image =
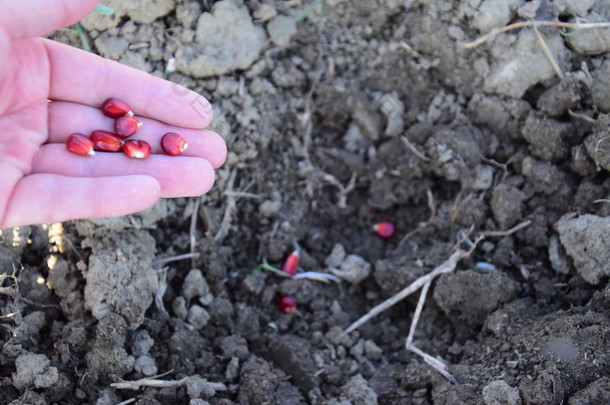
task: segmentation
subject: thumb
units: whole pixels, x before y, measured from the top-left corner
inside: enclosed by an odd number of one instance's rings
[[[95,7],[100,0],[23,0],[19,1],[9,0],[0,0],[0,29],[4,29],[8,36],[14,38],[23,38],[44,35],[56,29],[64,27],[75,23],[90,13]]]

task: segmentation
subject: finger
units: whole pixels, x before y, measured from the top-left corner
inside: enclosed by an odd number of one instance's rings
[[[0,26],[4,28],[9,36],[13,38],[21,38],[37,36],[42,36],[58,28],[64,27],[75,23],[90,13],[95,7],[99,0],[57,0],[53,1],[43,0],[30,0],[24,1],[4,0],[0,0]]]
[[[154,120],[138,117],[144,123],[136,135],[131,138],[144,140],[151,144],[154,153],[163,153],[160,144],[161,137],[168,132],[177,132],[185,138],[189,146],[184,152],[184,156],[200,157],[206,159],[216,168],[224,163],[227,152],[224,140],[217,134],[212,131],[177,127]],[[114,120],[103,115],[99,109],[73,103],[56,101],[49,104],[49,143],[63,143],[70,134],[78,132],[88,135],[95,130],[104,130],[113,132]]]
[[[210,163],[206,160],[201,158],[180,156],[176,157],[154,154],[145,159],[131,159],[120,153],[112,153],[96,152],[95,156],[89,157],[78,156],[67,151],[63,144],[48,144],[41,147],[33,163],[33,173],[49,173],[74,177],[100,177],[134,175],[138,174],[154,177],[161,186],[161,197],[170,198],[177,197],[198,196],[204,194],[213,186],[215,177],[214,170]]]
[[[159,199],[160,187],[156,180],[148,176],[132,176],[97,178],[75,178],[51,174],[34,174],[25,177],[16,185],[8,205],[5,217],[0,225],[1,228],[33,224],[56,222],[80,218],[119,216],[143,210],[153,205]]]
[[[50,87],[50,98],[54,100],[70,101],[98,108],[108,97],[117,97],[127,103],[137,115],[155,119],[173,125],[191,128],[203,128],[209,125],[212,119],[212,109],[210,103],[200,95],[183,87],[141,71],[75,48],[49,40],[44,40],[51,65]]]

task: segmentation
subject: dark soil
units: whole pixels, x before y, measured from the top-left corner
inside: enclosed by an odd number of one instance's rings
[[[460,45],[505,24],[529,19],[570,21],[574,13],[593,21],[610,21],[610,8],[605,1],[328,0],[304,16],[302,1],[143,1],[137,10],[109,2],[118,14],[110,20],[83,21],[93,51],[192,88],[209,98],[217,108],[213,127],[226,139],[230,151],[212,192],[200,198],[164,200],[148,211],[123,218],[79,221],[2,230],[0,252],[0,404],[363,404],[610,404],[610,188],[609,79],[608,43],[595,41],[609,33],[593,29],[562,37],[559,28],[538,29],[564,78],[553,69],[531,27],[512,30],[469,50]],[[205,73],[194,59],[200,15],[222,19],[221,7],[235,19],[245,16],[272,38],[250,62],[238,48],[230,58],[244,58],[245,66],[227,66],[222,73]],[[443,263],[457,248],[474,251],[433,283],[414,335],[414,345],[448,365],[454,384],[405,347],[418,292],[346,335],[343,331],[366,312]],[[338,274],[340,283],[284,278],[257,267],[265,260],[279,268],[296,241],[300,245],[302,270]],[[385,241],[370,230],[377,221],[393,221],[397,234]],[[282,313],[276,304],[280,295],[292,295],[299,305],[296,313]],[[55,32],[52,38],[80,47],[72,29]],[[177,55],[179,71],[165,75],[167,60]],[[273,21],[293,23],[284,30],[274,28]],[[163,259],[191,253],[191,257],[169,261]],[[139,381],[127,389],[115,383]]]

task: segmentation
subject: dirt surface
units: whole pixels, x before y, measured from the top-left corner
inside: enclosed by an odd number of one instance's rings
[[[503,33],[467,50],[461,45],[506,24],[534,19],[549,21],[610,21],[610,3],[604,0],[355,0],[325,0],[311,11],[305,1],[109,0],[114,16],[92,15],[82,22],[94,52],[189,87],[209,98],[216,107],[213,127],[223,135],[231,151],[212,191],[205,197],[162,201],[151,210],[123,218],[79,221],[2,230],[0,253],[0,404],[311,404],[328,405],[401,404],[610,404],[610,253],[610,69],[608,31],[597,27],[563,35],[559,28],[526,26]],[[343,330],[375,306],[445,262],[457,248],[472,250],[453,270],[434,279],[414,335],[414,345],[446,365],[454,383],[404,347],[419,294],[412,295],[346,335]],[[302,270],[336,274],[340,282],[285,278],[257,268],[264,261],[280,267],[296,241],[300,246]],[[370,230],[379,221],[393,221],[397,234],[385,241]],[[299,305],[296,313],[282,313],[276,304],[280,295],[291,295]],[[80,47],[73,29],[55,32],[52,38]],[[176,58],[177,72],[164,73],[170,58]]]

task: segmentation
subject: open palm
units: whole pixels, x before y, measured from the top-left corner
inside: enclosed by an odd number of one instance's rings
[[[201,129],[210,123],[212,117],[210,104],[199,95],[163,80],[84,51],[38,37],[52,30],[78,21],[95,7],[97,0],[30,0],[22,2],[0,0],[0,87],[0,228],[89,217],[118,216],[145,209],[162,197],[193,196],[203,194],[214,184],[214,169],[224,163],[226,147],[221,137],[213,132]],[[67,151],[64,143],[67,136],[75,132],[87,134],[96,129],[112,130],[113,120],[104,116],[98,108],[111,95],[127,102],[144,125],[135,137],[149,141],[154,151],[146,160],[130,159],[122,154],[97,152],[94,157],[80,157]],[[163,155],[160,145],[160,136],[169,131],[178,132],[186,138],[189,148],[179,158]]]

